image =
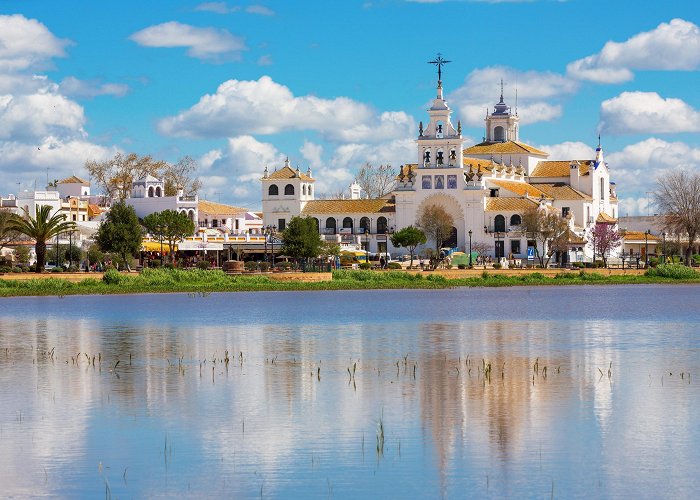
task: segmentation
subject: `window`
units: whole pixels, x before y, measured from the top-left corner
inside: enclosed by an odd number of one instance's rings
[[[370,229],[370,221],[368,217],[362,217],[360,220],[359,226],[361,229],[360,233],[364,234],[366,229]]]
[[[503,127],[501,126],[497,126],[494,130],[494,140],[497,141],[504,142],[505,140],[505,132]]]
[[[295,194],[294,187],[292,184],[287,184],[285,187],[284,195],[293,195]]]
[[[217,228],[218,226],[218,221],[217,219],[213,219],[212,222],[212,226],[213,228]]]
[[[310,184],[307,189],[307,193],[310,197],[312,194],[312,187]]]
[[[432,183],[432,176],[428,175],[422,175],[422,189],[431,189]]]
[[[304,183],[302,186],[302,195],[306,196],[306,186]]]
[[[72,214],[72,221],[77,221],[77,216],[76,214]]]
[[[155,190],[155,195],[156,197],[160,197],[162,196],[162,192],[160,186],[157,186]]]
[[[152,186],[148,188],[148,197],[153,197],[154,195],[154,191]]]
[[[286,220],[283,218],[279,219],[278,220],[278,229],[280,232],[285,230],[286,224]]]
[[[279,190],[277,185],[273,184],[272,186],[271,184],[268,190],[268,195],[272,196],[276,196],[279,194]]]
[[[378,252],[382,258],[387,251],[387,243],[385,242],[378,242],[377,244],[378,248],[377,249],[377,254]]]
[[[520,215],[516,214],[515,214],[511,216],[510,221],[510,225],[513,226],[518,226],[522,224],[522,220]]]
[[[444,189],[444,176],[442,175],[436,175],[435,178],[435,189]]]
[[[520,249],[520,240],[511,240],[511,254],[516,255],[516,254],[520,254],[521,250]]]
[[[499,195],[499,189],[497,188],[493,188],[491,189],[490,190],[490,197],[498,197]]]
[[[336,232],[336,221],[334,218],[330,217],[326,220],[325,226],[327,230],[326,232],[329,234],[335,234]]]
[[[494,231],[497,232],[505,232],[505,217],[502,215],[497,215],[494,220]]]
[[[604,181],[604,178],[601,178],[600,181],[600,196],[601,200],[605,201]]]
[[[457,176],[455,175],[447,175],[447,188],[450,189],[457,189]]]
[[[379,234],[383,234],[387,232],[387,219],[384,217],[379,217],[377,220],[377,233]]]
[[[562,217],[564,218],[568,216],[570,211],[570,207],[562,207]]]

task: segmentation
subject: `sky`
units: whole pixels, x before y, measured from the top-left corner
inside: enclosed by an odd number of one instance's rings
[[[335,193],[347,187],[363,163],[400,165],[417,161],[416,139],[419,121],[427,122],[426,110],[435,93],[436,69],[427,63],[440,53],[451,62],[443,68],[443,88],[455,122],[461,119],[466,146],[482,141],[486,108],[497,103],[503,78],[505,101],[514,107],[517,87],[520,140],[550,153],[550,159],[592,159],[599,134],[620,200],[620,215],[644,215],[655,210],[648,202],[658,177],[671,169],[700,169],[700,13],[695,0],[376,0],[211,2],[164,0],[105,2],[62,0],[5,0],[0,3],[0,194],[44,188],[47,181],[75,175],[88,178],[85,161],[107,159],[122,151],[174,162],[187,155],[197,160],[203,198],[260,210],[262,170],[282,167],[285,159],[317,178],[316,193]]]

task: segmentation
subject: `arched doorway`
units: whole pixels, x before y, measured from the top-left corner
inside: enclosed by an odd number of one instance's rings
[[[453,248],[458,247],[458,233],[457,228],[453,226],[449,237],[443,241],[443,247],[449,248]]]

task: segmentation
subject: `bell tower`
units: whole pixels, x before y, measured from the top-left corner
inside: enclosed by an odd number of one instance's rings
[[[428,62],[436,65],[438,69],[438,76],[436,96],[428,110],[429,121],[426,127],[420,121],[419,134],[417,141],[419,166],[426,168],[437,168],[462,167],[462,146],[463,142],[460,122],[455,130],[450,118],[452,112],[444,98],[441,77],[441,67],[451,61],[444,60],[439,53],[435,60]]]
[[[486,142],[496,143],[497,142],[518,141],[519,131],[519,118],[517,114],[517,98],[516,101],[516,110],[514,115],[511,111],[511,108],[504,102],[503,89],[503,80],[501,80],[501,90],[500,101],[495,105],[492,113],[488,115],[488,111],[485,119],[486,125]]]

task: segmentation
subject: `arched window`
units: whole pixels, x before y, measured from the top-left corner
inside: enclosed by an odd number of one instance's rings
[[[510,221],[510,225],[513,226],[517,226],[521,225],[522,221],[521,216],[517,214],[515,214],[511,216]]]
[[[349,217],[345,217],[343,220],[343,228],[349,228],[352,232],[353,224],[353,219]]]
[[[336,232],[336,222],[335,218],[329,217],[326,221],[325,226],[328,234],[335,234]]]
[[[604,178],[601,178],[600,181],[600,194],[601,200],[605,201],[605,192],[604,187],[605,181],[604,183]]]
[[[154,195],[154,191],[152,186],[148,188],[148,197],[153,197]]]
[[[312,194],[312,187],[310,184],[307,189],[307,193],[310,197]]]
[[[387,232],[387,220],[386,218],[382,216],[377,219],[377,233],[379,234],[383,234]]]
[[[304,183],[302,186],[302,195],[306,196],[306,186]]]
[[[503,127],[501,126],[496,126],[494,130],[494,140],[504,142],[505,140],[505,131]]]
[[[359,226],[363,235],[367,230],[371,230],[370,225],[370,221],[368,217],[363,217],[360,219]]]
[[[271,184],[268,190],[268,195],[271,196],[276,196],[279,194],[279,190],[277,185],[275,184]]]
[[[285,190],[284,194],[287,195],[293,195],[295,194],[294,187],[292,184],[288,184],[285,186]]]
[[[494,231],[497,232],[505,232],[505,217],[502,215],[497,215],[494,220]]]
[[[193,210],[189,210],[188,212],[188,216],[190,220],[194,222],[194,212]]]
[[[155,196],[157,197],[161,197],[162,195],[161,189],[159,185],[155,190]]]

